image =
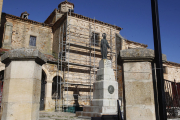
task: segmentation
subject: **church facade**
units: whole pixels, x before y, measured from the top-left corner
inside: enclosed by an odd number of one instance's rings
[[[82,107],[85,105],[89,105],[91,99],[93,95],[93,83],[96,79],[96,73],[98,69],[98,65],[101,58],[100,41],[102,38],[102,34],[106,33],[107,37],[107,41],[112,49],[108,51],[107,59],[112,60],[112,67],[119,85],[119,99],[122,99],[123,95],[123,73],[121,65],[117,65],[118,61],[118,57],[119,51],[124,49],[147,48],[147,45],[131,41],[124,38],[120,35],[121,27],[116,26],[97,20],[81,15],[74,13],[74,4],[66,1],[59,3],[58,8],[59,9],[55,9],[43,23],[38,22],[28,19],[29,14],[27,12],[23,12],[19,17],[10,14],[2,13],[1,20],[0,36],[1,46],[0,53],[1,55],[5,52],[12,49],[24,48],[28,48],[37,49],[41,52],[46,56],[48,60],[46,64],[42,66],[41,98],[40,101],[40,110],[52,111],[62,109],[71,112],[69,108],[78,107]],[[176,63],[168,62],[164,62],[164,75],[165,79],[172,81],[176,78],[176,82],[180,82],[180,64]],[[0,69],[1,89],[3,86],[3,78],[5,66],[3,63],[0,63]]]

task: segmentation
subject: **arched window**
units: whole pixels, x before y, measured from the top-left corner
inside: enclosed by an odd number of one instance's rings
[[[59,100],[60,96],[60,79],[62,83],[63,80],[62,77],[58,76],[56,76],[53,78],[52,89],[52,99],[56,99],[56,96]]]

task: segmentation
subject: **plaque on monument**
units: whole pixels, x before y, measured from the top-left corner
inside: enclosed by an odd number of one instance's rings
[[[107,68],[111,68],[111,61],[109,60],[107,61],[105,61],[105,66],[103,67]]]
[[[111,94],[115,93],[114,92],[114,86],[110,85],[108,87],[108,92]]]

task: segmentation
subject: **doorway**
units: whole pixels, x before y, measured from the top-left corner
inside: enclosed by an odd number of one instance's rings
[[[45,108],[44,97],[45,99],[45,84],[47,83],[46,80],[46,75],[44,71],[42,70],[41,84],[41,90],[40,103],[40,110],[44,110]]]

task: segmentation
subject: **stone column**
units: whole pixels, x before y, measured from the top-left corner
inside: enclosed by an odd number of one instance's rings
[[[3,90],[2,111],[2,115],[1,119],[4,120],[39,120],[39,109],[41,85],[42,64],[46,63],[46,59],[44,55],[37,50],[33,49],[17,49],[7,52],[1,56],[1,61],[6,65],[5,72],[4,85]]]
[[[52,92],[52,81],[53,83],[52,79],[47,79],[46,87],[46,91],[45,102],[45,110],[48,111],[54,110],[52,109],[54,108],[55,109],[54,102],[52,100],[52,94],[51,96]],[[53,105],[54,107],[53,108],[52,107]],[[48,78],[48,77],[47,76],[47,78]]]
[[[1,25],[1,16],[2,12],[3,0],[0,0],[0,27]]]
[[[12,35],[13,23],[9,22],[6,22],[5,25],[5,30],[4,34],[3,47],[5,49],[11,49],[12,37]]]
[[[121,62],[123,65],[123,69],[124,75],[123,73],[124,79],[124,106],[125,110],[124,114],[125,120],[156,120],[156,116],[155,103],[156,97],[154,94],[154,87],[153,87],[156,82],[154,75],[153,69],[154,50],[139,48],[137,49],[133,49],[121,50],[120,53],[120,58]],[[164,61],[167,57],[163,55],[163,56]]]

